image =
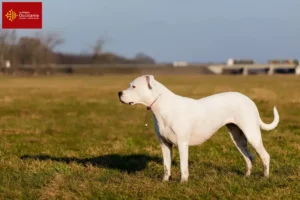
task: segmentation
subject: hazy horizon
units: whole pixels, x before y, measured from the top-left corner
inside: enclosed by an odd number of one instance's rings
[[[233,0],[215,3],[192,0],[185,2],[165,0],[142,1],[138,0],[120,1],[91,0],[87,2],[76,0],[72,1],[60,0],[43,1],[43,31],[50,31],[58,33],[65,39],[65,43],[57,48],[56,51],[76,53],[89,50],[96,40],[101,37],[109,40],[104,47],[104,51],[113,52],[126,57],[134,57],[136,53],[142,52],[154,58],[159,62],[179,61],[198,62],[225,62],[229,58],[249,58],[259,62],[264,62],[269,59],[278,58],[286,59],[293,58],[299,59],[300,37],[300,1],[294,0],[278,1],[280,0],[272,0],[244,2]],[[39,30],[17,30],[19,35],[30,35]]]

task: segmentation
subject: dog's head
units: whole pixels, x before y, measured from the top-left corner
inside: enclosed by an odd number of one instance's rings
[[[156,83],[153,75],[145,75],[137,78],[130,83],[128,88],[122,91],[118,92],[119,99],[122,103],[131,105],[138,104],[142,104],[146,106],[148,106],[155,98],[155,91]]]

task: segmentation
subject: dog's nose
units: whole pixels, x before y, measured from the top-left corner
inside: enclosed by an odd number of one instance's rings
[[[123,93],[121,90],[119,93],[118,91],[118,96],[121,97]]]

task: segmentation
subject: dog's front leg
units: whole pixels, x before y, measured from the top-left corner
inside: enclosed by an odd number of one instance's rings
[[[162,147],[163,160],[164,170],[164,174],[163,181],[169,181],[169,179],[171,176],[171,170],[172,154],[172,144],[162,139],[160,139],[161,149]]]
[[[188,143],[184,141],[180,141],[182,142],[178,142],[178,146],[180,158],[180,162],[181,176],[181,182],[187,182],[188,180],[189,173],[188,168]]]

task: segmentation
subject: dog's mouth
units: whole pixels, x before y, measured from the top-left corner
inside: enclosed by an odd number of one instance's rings
[[[119,99],[122,104],[134,105],[134,102],[130,102],[128,103],[124,102],[120,97]]]
[[[119,96],[119,99],[122,104],[126,104],[126,102],[124,102]]]

